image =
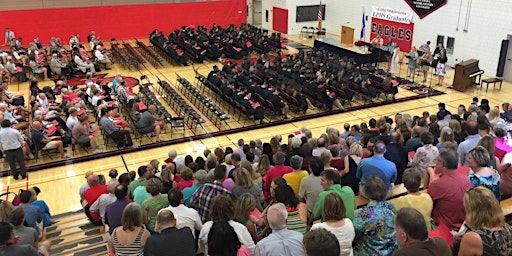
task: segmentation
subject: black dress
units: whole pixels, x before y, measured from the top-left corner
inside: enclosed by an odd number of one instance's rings
[[[344,176],[341,179],[340,185],[343,186],[349,186],[353,191],[355,195],[357,195],[359,190],[359,181],[356,177],[356,174],[358,165],[350,155],[348,155],[349,163],[349,173]]]

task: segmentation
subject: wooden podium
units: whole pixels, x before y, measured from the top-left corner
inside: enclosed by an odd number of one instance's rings
[[[343,46],[343,44],[348,45],[352,45],[354,40],[354,28],[349,27],[345,26],[342,25],[341,30],[341,37],[340,42]]]

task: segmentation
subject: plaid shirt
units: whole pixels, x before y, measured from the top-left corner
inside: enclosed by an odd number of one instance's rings
[[[231,191],[222,186],[222,182],[216,181],[212,183],[207,183],[200,187],[192,196],[190,200],[198,205],[198,212],[201,218],[203,223],[210,220],[210,213],[211,201],[215,196],[220,195],[224,195],[228,197],[232,198]]]

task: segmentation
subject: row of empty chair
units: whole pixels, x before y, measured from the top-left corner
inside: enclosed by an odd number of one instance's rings
[[[140,54],[144,56],[154,67],[163,67],[163,65],[164,59],[151,48],[142,42],[138,40],[137,39],[136,43],[138,47]]]
[[[214,125],[219,126],[225,123],[229,127],[226,121],[230,118],[218,105],[205,95],[201,92],[191,83],[187,79],[177,75],[177,83],[183,94],[198,108],[209,118],[213,121]],[[202,79],[206,80],[206,78],[196,72],[196,79]]]
[[[125,48],[121,48],[119,44],[115,43],[111,44],[111,51],[114,58],[122,67],[126,69],[127,67],[131,72],[131,67],[135,68],[136,70],[140,70],[139,63],[135,58],[127,53],[127,51]]]
[[[205,128],[201,125],[206,122],[184,98],[166,81],[159,80],[158,83],[160,87],[159,93],[179,116],[183,116],[185,122],[191,129],[195,131],[199,125],[203,129]]]

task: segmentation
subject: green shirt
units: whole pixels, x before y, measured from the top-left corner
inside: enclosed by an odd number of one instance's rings
[[[142,204],[142,208],[143,210],[148,212],[148,221],[147,225],[150,230],[154,231],[155,229],[156,220],[158,213],[160,210],[169,206],[167,194],[161,194],[160,196],[153,198],[149,198],[145,200]]]
[[[129,184],[128,189],[128,194],[133,200],[134,196],[133,193],[135,189],[139,186],[145,186],[146,184],[146,178],[140,178],[138,179],[133,181]]]
[[[327,190],[323,191],[319,194],[318,198],[315,204],[313,213],[314,215],[314,220],[322,218],[322,212],[324,204],[324,199],[329,193],[334,192],[340,195],[344,203],[346,210],[346,217],[353,221],[354,217],[354,212],[356,208],[355,197],[354,193],[350,187],[346,186],[341,187],[339,184],[335,184],[330,186]]]

